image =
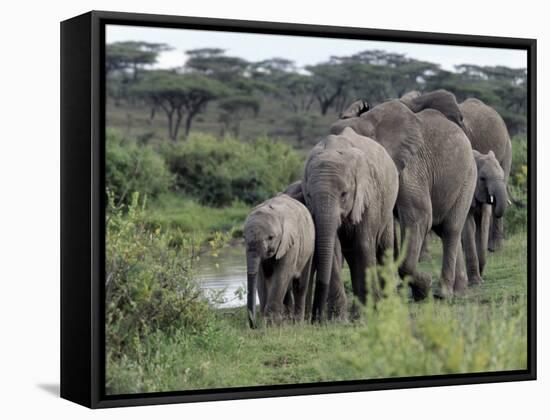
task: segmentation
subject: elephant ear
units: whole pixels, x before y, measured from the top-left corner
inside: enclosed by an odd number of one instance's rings
[[[351,104],[348,108],[341,113],[339,119],[346,119],[350,118],[357,117],[369,110],[369,106],[367,102],[363,100],[357,100]]]
[[[354,197],[353,206],[350,215],[351,220],[354,225],[358,223],[363,219],[363,214],[367,209],[367,205],[369,201],[372,178],[370,175],[370,169],[365,160],[363,151],[357,149],[354,150],[352,168],[354,175],[355,187],[353,193]]]
[[[483,156],[483,154],[478,151],[474,149],[472,149],[473,156],[476,163],[477,165],[479,161],[480,161]]]
[[[444,89],[440,89],[418,96],[403,97],[401,101],[411,109],[415,114],[425,109],[433,109],[439,111],[448,119],[463,128],[463,116],[454,94]]]
[[[294,218],[290,216],[295,209],[285,206],[285,209],[279,213],[279,217],[281,225],[281,239],[275,257],[277,260],[282,258],[288,251],[293,246],[298,243],[297,239],[296,227],[291,225]]]
[[[303,185],[302,181],[295,181],[295,182],[289,185],[283,192],[285,194],[298,201],[303,204],[305,204],[305,199],[303,189]]]

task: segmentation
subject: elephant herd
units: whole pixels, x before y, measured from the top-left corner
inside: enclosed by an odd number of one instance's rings
[[[362,304],[367,300],[366,269],[382,263],[387,250],[393,250],[396,257],[401,249],[405,254],[400,260],[399,273],[402,278],[407,276],[414,300],[424,299],[431,292],[441,298],[464,294],[468,286],[481,283],[487,250],[496,250],[501,244],[504,232],[502,215],[510,202],[507,185],[512,159],[511,142],[504,122],[494,109],[473,98],[459,104],[453,94],[443,89],[427,93],[409,92],[399,99],[389,100],[370,108],[366,101],[360,100],[350,105],[330,127],[326,136],[313,147],[306,161],[303,179],[292,184],[283,192],[253,208],[244,225],[247,261],[247,304],[249,324],[253,329],[256,325],[256,293],[260,301],[260,312],[269,323],[278,323],[285,317],[298,321],[305,320],[346,319],[347,302],[341,274],[344,259],[349,266],[353,293]],[[443,251],[440,281],[433,285],[430,274],[419,271],[418,264],[424,241],[431,231],[441,238]]]

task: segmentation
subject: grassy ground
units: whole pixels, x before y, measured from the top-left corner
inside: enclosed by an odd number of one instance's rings
[[[169,193],[160,197],[152,203],[147,212],[147,218],[151,223],[164,229],[177,229],[187,232],[202,232],[225,231],[233,229],[236,226],[241,226],[246,218],[250,210],[250,206],[239,202],[234,202],[231,206],[220,208],[215,208],[201,205],[194,200],[177,193]]]
[[[526,332],[527,328],[526,311],[526,233],[520,233],[509,238],[500,252],[489,255],[484,284],[471,290],[467,297],[444,302],[430,300],[416,305],[393,293],[374,308],[369,304],[359,322],[330,324],[323,326],[293,325],[250,331],[246,325],[244,309],[214,311],[208,329],[199,336],[182,329],[170,335],[158,332],[134,343],[134,352],[116,360],[108,359],[107,372],[107,393],[129,393],[328,381],[520,369],[526,368]],[[441,252],[438,242],[432,242],[432,261],[421,265],[437,277]]]

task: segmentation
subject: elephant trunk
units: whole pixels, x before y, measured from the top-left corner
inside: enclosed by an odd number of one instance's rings
[[[250,328],[256,328],[256,304],[257,282],[258,273],[260,262],[260,258],[258,254],[252,253],[247,253],[247,304],[248,316],[249,324]]]
[[[498,218],[502,217],[506,208],[508,205],[508,200],[509,200],[507,192],[506,184],[503,182],[499,182],[492,187],[489,191],[490,195],[495,198],[493,198],[494,202],[492,203],[494,206],[494,217]]]
[[[317,275],[312,318],[313,321],[321,321],[326,310],[330,280],[332,268],[333,256],[338,224],[336,217],[330,213],[316,214],[315,221],[316,233],[315,252]]]

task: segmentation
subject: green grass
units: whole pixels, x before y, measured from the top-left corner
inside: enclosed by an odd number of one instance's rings
[[[244,309],[217,311],[214,319],[202,334],[193,334],[181,328],[171,335],[157,331],[133,343],[131,352],[119,359],[109,359],[107,365],[107,391],[111,394],[313,382],[521,369],[526,368],[527,353],[526,334],[527,329],[526,300],[526,233],[521,233],[507,239],[502,250],[489,256],[483,284],[470,290],[467,297],[446,301],[429,301],[414,304],[393,292],[375,307],[367,305],[360,322],[319,326],[303,325],[289,325],[252,331],[247,328]],[[437,277],[440,254],[439,247],[435,241],[431,247],[432,261],[421,265]]]
[[[170,193],[160,197],[153,203],[147,211],[146,218],[152,225],[160,226],[164,229],[177,229],[187,232],[202,232],[225,231],[233,229],[237,226],[237,232],[244,221],[250,210],[250,206],[239,202],[234,202],[231,206],[220,208],[215,208],[201,205],[195,201],[180,194],[176,193]]]

